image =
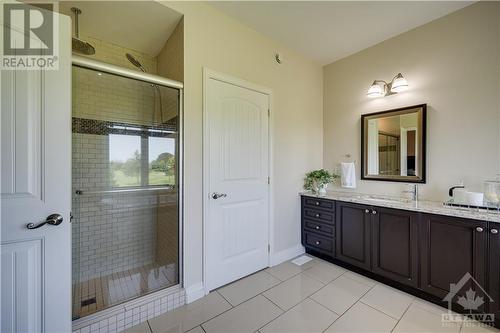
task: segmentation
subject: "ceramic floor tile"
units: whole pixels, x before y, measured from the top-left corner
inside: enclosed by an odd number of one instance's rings
[[[364,276],[351,271],[347,271],[343,276],[350,278],[367,285],[371,287],[373,287],[376,283],[377,285],[377,281],[371,279]]]
[[[440,316],[448,312],[448,309],[429,302],[422,299],[417,298],[416,297],[412,303],[413,304],[425,310],[436,314]]]
[[[329,309],[340,315],[346,311],[368,291],[370,287],[355,280],[350,279],[343,276],[341,276],[314,294],[310,296],[311,298]]]
[[[242,333],[247,332],[252,333],[254,332],[283,313],[277,306],[264,297],[259,295],[216,317],[206,323],[202,324],[202,328],[208,333]]]
[[[259,272],[239,280],[218,290],[221,295],[234,306],[235,306],[267,290],[281,282],[279,279],[264,271]]]
[[[381,284],[377,284],[360,300],[362,302],[389,315],[395,319],[399,320],[412,302],[414,297],[403,292]]]
[[[140,324],[132,327],[122,332],[125,333],[151,333],[150,326],[149,328],[148,322],[144,322]]]
[[[287,261],[276,266],[265,269],[267,270],[265,271],[269,273],[282,281],[284,281],[300,273],[304,270],[311,267],[311,266],[306,264],[301,266],[296,265],[288,261]]]
[[[162,333],[184,333],[181,327],[177,326],[176,326],[174,327],[173,327]],[[196,326],[196,327],[186,332],[185,333],[205,333],[201,326]]]
[[[189,331],[186,333],[205,333],[201,326],[198,326]]]
[[[412,304],[400,320],[393,332],[406,333],[415,332],[459,332],[461,323],[442,323],[442,317],[432,312],[427,311],[419,307]]]
[[[339,317],[337,315],[310,299],[307,299],[300,303],[259,330],[262,333],[280,333],[285,332],[290,333],[294,332],[301,333],[305,332],[312,333],[316,332],[321,333]]]
[[[230,309],[231,305],[226,301],[216,292],[211,292],[210,294],[196,301],[173,310],[155,318],[149,320],[150,325],[153,333],[163,333],[177,328],[179,332],[185,332],[194,328],[204,322]]]
[[[324,333],[328,333],[339,332],[339,333],[356,332],[364,333],[368,332],[372,333],[385,332],[389,332],[393,329],[397,322],[395,319],[360,302],[358,302],[330,326]]]
[[[322,262],[318,262],[310,268],[304,271],[303,273],[312,277],[318,280],[323,283],[328,283],[337,278],[341,275],[347,271],[343,268],[333,264]]]
[[[462,325],[460,333],[499,333],[500,331],[500,330],[493,327],[482,324],[483,323],[469,321],[465,321]]]
[[[274,287],[262,294],[265,296],[281,308],[281,309],[286,310],[290,309],[301,301],[315,292],[325,285],[322,283],[304,274],[300,274]]]

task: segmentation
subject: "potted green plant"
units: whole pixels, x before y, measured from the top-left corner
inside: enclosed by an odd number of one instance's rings
[[[319,195],[326,195],[326,189],[329,183],[332,183],[335,179],[339,178],[339,175],[330,172],[324,169],[316,170],[306,173],[306,176],[304,180],[304,189],[309,190]]]

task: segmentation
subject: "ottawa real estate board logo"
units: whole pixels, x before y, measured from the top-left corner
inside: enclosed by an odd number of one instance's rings
[[[3,70],[32,70],[37,69],[54,70],[58,69],[58,21],[55,7],[57,3],[36,3],[32,4],[15,2],[10,2],[2,1],[1,12],[1,17],[3,20],[1,36],[3,41],[0,44],[2,48],[0,55],[1,57],[0,68]]]

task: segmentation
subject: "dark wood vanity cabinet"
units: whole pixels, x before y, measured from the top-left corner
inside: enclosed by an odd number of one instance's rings
[[[371,251],[370,247],[371,241],[371,211],[368,206],[357,204],[337,201],[336,206],[336,258],[355,266],[369,270],[371,267]]]
[[[450,292],[450,284],[457,284],[468,272],[482,286],[486,286],[485,279],[487,260],[488,223],[483,221],[469,220],[447,216],[428,214],[421,214],[421,289],[427,293],[442,299]],[[464,288],[476,288],[471,279]]]
[[[334,240],[335,230],[335,206],[334,201],[308,197],[303,196],[302,199],[302,243],[306,248],[311,249],[325,255],[333,257],[335,252]]]
[[[490,223],[490,227],[488,231],[489,245],[489,272],[488,276],[489,280],[488,290],[489,296],[493,299],[489,304],[488,312],[494,314],[495,318],[495,326],[500,328],[500,232],[500,224],[495,225]]]
[[[401,283],[414,287],[418,287],[418,268],[419,264],[418,247],[418,215],[412,212],[344,202],[339,201],[336,205],[336,258],[355,266],[369,270],[377,274]]]
[[[419,249],[418,214],[413,212],[379,207],[372,208],[372,272],[403,284],[418,288],[419,258]]]
[[[460,280],[468,273],[472,276],[461,288],[462,293],[472,287],[486,302],[477,309],[481,312],[494,313],[496,320],[495,326],[500,328],[500,223],[491,222],[387,208],[368,205],[302,196],[302,243],[308,252],[352,269],[359,268],[359,272],[393,285],[445,307],[447,303],[442,301],[450,291],[450,284],[460,284]],[[454,311],[460,311],[462,306],[455,304]],[[458,297],[454,297],[451,302],[457,303]],[[482,287],[476,286],[474,280]]]

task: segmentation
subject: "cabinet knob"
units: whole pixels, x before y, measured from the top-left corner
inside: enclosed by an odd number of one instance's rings
[[[373,215],[377,214],[377,211],[373,210],[372,213]]]
[[[315,243],[316,245],[320,245],[321,242],[320,241],[316,241]]]
[[[321,205],[320,204],[320,203],[316,201],[315,204],[317,206]]]
[[[318,218],[320,217],[320,214],[315,214],[315,217]]]
[[[492,229],[489,231],[493,234],[498,234],[498,230],[496,229]]]
[[[478,232],[482,232],[485,230],[481,227],[476,227],[476,231]]]
[[[320,226],[316,226],[315,229],[318,230],[320,229]],[[493,228],[492,232],[494,230]]]
[[[365,213],[369,213],[370,212],[369,209],[365,209]]]

